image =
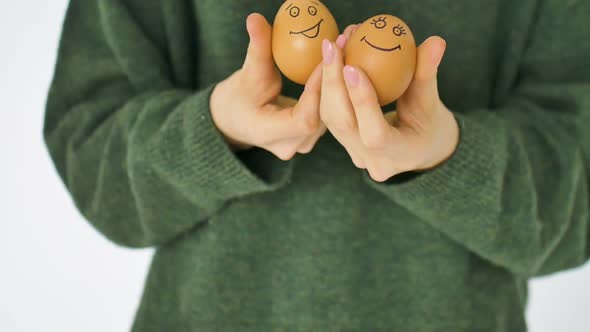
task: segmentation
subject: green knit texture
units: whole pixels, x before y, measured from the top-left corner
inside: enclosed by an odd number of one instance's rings
[[[366,171],[355,168],[343,147],[327,132],[311,153],[285,162],[259,148],[233,153],[212,121],[208,102],[214,86],[241,66],[249,43],[244,21],[250,12],[260,12],[271,22],[282,1],[146,0],[72,0],[66,14],[56,67],[47,102],[44,137],[55,166],[78,209],[97,231],[120,246],[157,248],[132,331],[445,331],[526,332],[527,279],[581,266],[590,258],[590,37],[590,2],[581,0],[497,1],[378,0],[324,1],[342,28],[380,13],[392,13],[407,22],[419,43],[431,35],[441,35],[449,45],[438,73],[440,98],[454,113],[460,128],[460,144],[451,159],[428,172],[400,174],[381,184],[372,180]],[[284,79],[283,94],[297,99],[303,88]]]

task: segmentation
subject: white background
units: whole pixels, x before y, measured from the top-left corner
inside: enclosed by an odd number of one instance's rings
[[[42,138],[42,124],[45,98],[55,59],[57,42],[66,5],[66,0],[38,1],[11,1],[1,0],[0,6],[0,332],[71,331],[129,331],[139,299],[152,250],[133,250],[116,247],[101,236],[78,214],[50,162]],[[584,268],[532,281],[528,315],[531,332],[590,332],[590,263]]]

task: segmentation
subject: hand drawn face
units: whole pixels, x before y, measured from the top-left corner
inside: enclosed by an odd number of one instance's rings
[[[360,41],[365,43],[370,47],[378,51],[387,52],[402,51],[402,46],[403,36],[407,35],[407,28],[402,21],[392,16],[386,15],[380,15],[372,18],[363,24],[364,30],[365,30]]]
[[[338,35],[338,27],[332,13],[318,0],[286,0],[278,11],[273,24],[272,46],[274,59],[282,73],[296,83],[304,84],[313,70],[321,61],[321,43],[324,38],[334,41]]]
[[[408,26],[400,19],[394,16],[385,14],[375,16],[367,20],[357,28],[351,36],[345,47],[345,64],[357,66],[367,73],[377,92],[380,104],[384,105],[390,103],[399,97],[407,88],[413,77],[416,60],[416,47],[414,38]]]
[[[331,16],[331,15],[325,6],[319,2],[314,0],[287,0],[279,10],[277,18],[286,21],[284,22],[288,25],[289,35],[301,36],[312,39],[317,38],[320,34],[324,22],[328,15]]]

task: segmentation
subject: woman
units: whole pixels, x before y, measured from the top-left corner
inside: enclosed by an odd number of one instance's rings
[[[357,68],[342,66],[342,49],[355,26],[349,26],[336,43],[324,41],[323,61],[303,89],[281,78],[272,61],[269,22],[283,1],[212,1],[72,0],[66,17],[56,69],[47,104],[45,138],[55,165],[82,214],[103,234],[117,244],[132,247],[157,247],[133,331],[523,331],[528,278],[582,265],[590,256],[587,168],[590,150],[586,134],[590,111],[590,26],[586,25],[590,4],[580,1],[420,1],[324,1],[342,27],[380,13],[392,13],[407,22],[420,44],[414,81],[397,103],[397,122],[391,125],[382,115],[369,79]]]

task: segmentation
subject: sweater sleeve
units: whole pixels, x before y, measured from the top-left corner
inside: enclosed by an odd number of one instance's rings
[[[192,27],[181,19],[190,12],[180,1],[150,2],[143,1],[96,0],[92,1],[72,0],[68,9],[61,38],[56,67],[47,102],[44,129],[45,141],[56,168],[81,213],[104,235],[117,244],[133,247],[159,245],[204,222],[231,200],[242,196],[276,189],[289,179],[292,162],[285,162],[260,149],[234,153],[217,130],[210,115],[209,98],[214,84],[195,89],[190,82],[193,72],[190,68],[195,59],[182,48],[193,44]],[[161,25],[175,40],[149,35],[146,28]],[[167,14],[174,19],[167,22],[157,16]],[[141,16],[152,17],[153,21],[140,21]]]
[[[519,77],[508,100],[496,109],[453,110],[460,127],[460,142],[453,156],[437,168],[423,173],[405,173],[382,183],[374,182],[364,170],[363,176],[367,183],[435,228],[480,256],[519,275],[527,277],[547,274],[582,265],[590,255],[590,241],[589,212],[590,201],[588,181],[590,160],[590,41],[590,26],[586,23],[590,13],[590,2],[582,1],[564,3],[560,1],[545,1],[539,12],[532,36],[520,62]]]

